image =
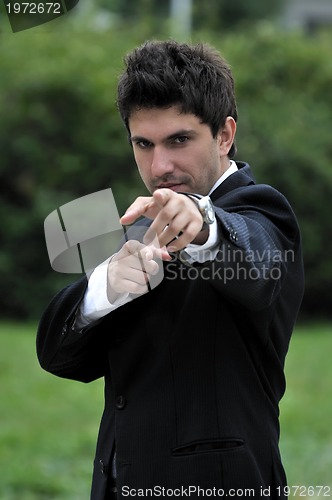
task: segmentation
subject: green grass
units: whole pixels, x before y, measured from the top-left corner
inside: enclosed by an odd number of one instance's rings
[[[331,487],[330,497],[332,497],[332,347],[332,325],[315,325],[317,326],[298,327],[293,336],[286,363],[287,386],[285,395],[281,402],[281,448],[284,464],[287,472],[289,485],[327,485]]]
[[[0,328],[0,372],[1,388],[0,413],[0,500],[47,500],[52,499],[83,500],[89,498],[93,459],[99,421],[103,407],[102,396],[103,385],[101,379],[88,385],[52,376],[41,369],[36,358],[35,343],[36,327],[2,324]]]
[[[0,376],[1,384],[0,419],[0,500],[89,500],[92,466],[99,422],[103,405],[103,381],[99,380],[87,385],[54,377],[40,369],[35,352],[36,325],[0,324]],[[328,325],[304,327],[299,326],[293,336],[286,364],[287,390],[281,404],[281,451],[288,478],[289,485],[332,485],[332,364],[330,359],[332,351],[332,327]]]

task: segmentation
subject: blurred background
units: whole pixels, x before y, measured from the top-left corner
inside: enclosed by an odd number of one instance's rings
[[[145,40],[175,38],[181,41],[208,42],[217,47],[231,65],[235,77],[239,116],[237,138],[238,153],[236,159],[249,162],[258,182],[271,184],[285,194],[294,208],[302,230],[306,283],[305,295],[286,364],[287,392],[281,403],[281,447],[290,486],[328,486],[332,497],[332,399],[332,365],[330,361],[332,349],[332,223],[332,0],[250,0],[209,0],[80,0],[77,6],[64,16],[42,25],[14,33],[3,8],[0,19],[0,314],[0,366],[1,388],[0,411],[0,498],[4,500],[61,499],[88,500],[94,449],[102,406],[102,380],[88,386],[56,378],[40,370],[35,353],[36,326],[45,307],[58,290],[79,276],[55,273],[49,264],[44,235],[44,219],[56,208],[78,197],[111,187],[120,213],[138,195],[144,192],[115,102],[117,79],[122,69],[124,54]],[[305,489],[301,497],[320,498],[324,492]],[[301,496],[295,488],[289,496]]]

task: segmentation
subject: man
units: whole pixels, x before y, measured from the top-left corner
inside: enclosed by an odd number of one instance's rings
[[[129,134],[130,141],[141,178],[152,195],[136,198],[121,218],[121,224],[129,227],[127,237],[117,252],[93,272],[88,280],[84,277],[60,292],[46,310],[40,322],[37,339],[37,352],[42,367],[55,375],[86,382],[105,377],[105,408],[101,423],[96,452],[91,498],[95,500],[140,496],[145,498],[163,496],[242,496],[283,498],[286,479],[279,451],[279,402],[285,390],[283,366],[303,294],[303,269],[299,228],[292,209],[283,195],[270,186],[256,184],[248,164],[234,161],[237,114],[233,78],[228,64],[213,48],[205,44],[192,45],[153,41],[143,44],[128,55],[118,88],[118,107]],[[150,284],[162,272],[158,283]]]

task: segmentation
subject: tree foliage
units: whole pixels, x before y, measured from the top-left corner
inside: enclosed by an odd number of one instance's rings
[[[19,318],[38,318],[45,306],[58,289],[75,277],[56,273],[49,266],[42,223],[48,214],[63,204],[80,196],[111,186],[120,212],[139,194],[145,194],[135,166],[125,129],[119,117],[115,102],[116,86],[125,53],[144,40],[144,33],[112,30],[103,32],[89,31],[70,33],[56,29],[32,35],[28,32],[2,39],[2,56],[0,60],[0,152],[0,214],[2,222],[0,231],[1,311],[3,316]],[[249,161],[259,182],[270,183],[283,192],[293,205],[302,229],[306,275],[306,293],[302,310],[306,314],[331,316],[330,299],[332,292],[331,230],[330,218],[332,183],[332,144],[330,138],[332,123],[332,66],[330,57],[331,35],[309,39],[297,34],[282,33],[263,27],[257,30],[211,37],[210,42],[218,47],[232,65],[236,80],[239,114],[237,139],[238,151],[237,159]]]
[[[283,4],[283,0],[275,0],[272,2],[266,2],[266,0],[252,0],[249,2],[246,0],[209,0],[207,3],[200,0],[191,0],[192,16],[192,22],[194,30],[201,30],[206,29],[217,32],[223,29],[234,30],[234,28],[253,22],[264,19],[270,19],[280,12],[280,9]],[[172,0],[98,0],[98,5],[103,8],[118,15],[123,21],[139,21],[146,17],[154,18],[156,25],[166,21],[170,14]]]

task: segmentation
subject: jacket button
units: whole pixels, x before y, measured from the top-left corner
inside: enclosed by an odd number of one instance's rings
[[[116,397],[116,408],[121,410],[122,409],[126,406],[127,402],[125,397],[122,395],[120,395]]]
[[[238,236],[236,230],[232,229],[231,229],[229,233],[230,234],[230,238],[234,241],[237,241],[238,240]]]
[[[61,332],[62,335],[66,335],[68,330],[68,329],[67,325],[64,325]]]
[[[100,469],[102,474],[106,474],[108,469],[107,464],[106,466],[102,460],[99,461],[100,467]]]

